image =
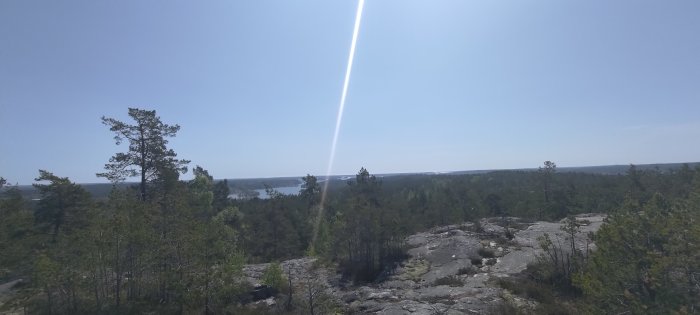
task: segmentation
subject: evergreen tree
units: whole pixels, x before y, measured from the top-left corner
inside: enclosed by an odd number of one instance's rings
[[[189,204],[189,210],[194,212],[194,216],[203,219],[212,217],[214,214],[212,205],[214,198],[213,187],[213,177],[208,172],[200,166],[196,166],[193,170],[195,177],[189,184],[189,195],[191,196]]]
[[[551,161],[545,161],[543,167],[539,167],[539,171],[541,175],[543,188],[544,198],[545,203],[548,203],[550,201],[551,193],[551,187],[553,175],[556,171],[556,164]]]
[[[657,194],[641,210],[632,204],[631,207],[611,215],[595,236],[597,249],[593,253],[584,272],[577,280],[597,313],[620,313],[649,314],[694,313],[700,310],[700,305],[698,272],[700,266],[700,210],[696,203],[684,203],[673,205]]]
[[[116,153],[105,166],[106,172],[97,174],[97,176],[106,178],[113,182],[123,181],[128,177],[140,176],[140,185],[141,199],[145,201],[147,194],[147,183],[163,175],[162,171],[168,169],[183,173],[187,171],[188,160],[176,159],[176,153],[167,147],[169,137],[174,137],[180,129],[180,125],[170,125],[162,123],[155,110],[145,110],[134,108],[129,108],[129,115],[136,123],[131,125],[112,118],[102,117],[102,121],[116,134],[114,138],[117,145],[124,141],[129,141],[128,151],[124,153]]]
[[[0,237],[0,278],[1,279],[23,274],[28,272],[31,268],[33,260],[32,249],[36,247],[39,240],[33,228],[34,218],[29,207],[16,187],[12,187],[0,195]]]
[[[217,182],[216,183],[213,188],[213,197],[212,206],[217,213],[228,207],[229,203],[230,188],[227,179],[222,180]]]
[[[35,213],[36,221],[39,225],[49,229],[54,243],[62,229],[69,229],[77,227],[83,227],[86,223],[86,214],[90,201],[90,195],[80,186],[71,182],[67,177],[59,177],[45,170],[40,170],[40,176],[34,180],[40,182],[48,181],[50,184],[42,184],[36,183],[32,185],[39,191],[41,197]]]
[[[315,176],[307,174],[308,175],[302,178],[303,183],[302,184],[302,189],[300,192],[301,197],[308,202],[309,207],[313,207],[314,205],[318,204],[321,192],[321,188]]]

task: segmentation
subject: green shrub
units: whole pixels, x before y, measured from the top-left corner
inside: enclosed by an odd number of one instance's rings
[[[475,266],[481,266],[482,264],[482,258],[478,257],[472,257],[471,259],[470,257],[471,264]]]
[[[283,273],[281,266],[278,262],[272,262],[268,267],[263,274],[262,279],[262,283],[281,292],[285,288],[287,284],[287,280]]]
[[[515,295],[517,295],[532,299],[544,304],[551,304],[556,302],[554,292],[546,285],[539,284],[530,280],[524,279],[516,279],[516,280],[500,278],[496,280],[496,284],[502,288],[511,292]]]
[[[483,227],[480,220],[475,220],[474,222],[473,229],[474,227],[474,232],[479,233],[483,233],[484,231]]]
[[[505,245],[511,243],[511,239],[509,239],[503,236],[500,236],[495,240],[496,244],[501,245]]]
[[[472,275],[477,273],[477,270],[471,266],[465,266],[467,267],[463,267],[458,270],[457,275]]]
[[[477,252],[481,257],[486,258],[494,258],[495,256],[495,252],[493,249],[487,248],[479,248]]]
[[[519,315],[525,313],[520,310],[514,305],[505,301],[501,302],[491,306],[487,309],[486,314],[489,315]]]
[[[516,237],[515,236],[513,232],[510,228],[505,228],[505,233],[504,231],[505,236],[508,240],[512,240]]]

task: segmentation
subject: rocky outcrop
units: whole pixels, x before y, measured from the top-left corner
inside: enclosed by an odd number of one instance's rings
[[[505,299],[514,304],[527,306],[534,303],[512,295],[494,284],[493,279],[513,276],[523,271],[541,252],[537,238],[547,233],[555,241],[566,242],[566,234],[561,230],[562,222],[528,222],[515,218],[490,218],[481,220],[479,224],[469,223],[439,227],[409,236],[406,240],[409,256],[384,282],[362,286],[354,286],[341,282],[339,276],[324,268],[313,268],[314,260],[307,258],[287,261],[281,264],[284,271],[291,270],[292,278],[302,280],[311,277],[323,281],[327,291],[347,313],[364,314],[482,314]],[[582,224],[575,243],[581,250],[592,249],[593,245],[588,238],[589,232],[595,232],[603,222],[604,215],[589,214],[577,216],[577,220]],[[253,283],[259,280],[266,265],[247,265],[245,272]],[[504,226],[509,226],[508,234]]]
[[[23,311],[17,307],[14,306],[10,307],[6,306],[5,303],[8,303],[13,296],[16,292],[12,290],[16,287],[23,284],[23,279],[17,279],[15,280],[0,284],[0,314],[14,315],[17,314],[23,314]]]

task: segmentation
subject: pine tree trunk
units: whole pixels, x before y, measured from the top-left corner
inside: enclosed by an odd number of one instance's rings
[[[115,263],[116,284],[115,289],[115,303],[117,308],[119,308],[120,304],[120,297],[121,277],[121,273],[119,259],[119,248],[120,242],[118,236],[117,238],[116,246]]]
[[[146,149],[144,135],[143,127],[140,125],[140,154],[141,180],[140,184],[141,200],[146,202]]]
[[[52,307],[52,295],[50,291],[48,286],[45,286],[46,296],[47,294],[48,310],[48,314],[51,315],[53,314]]]

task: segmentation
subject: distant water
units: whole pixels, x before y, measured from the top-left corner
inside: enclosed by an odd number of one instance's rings
[[[293,186],[273,187],[273,189],[285,195],[295,195],[301,193],[303,181],[302,183],[300,179],[300,184]],[[268,199],[271,197],[266,193],[265,189],[255,189],[254,191],[260,195],[256,196],[260,199]],[[355,176],[349,176],[340,176],[330,179],[335,180],[346,181],[355,178]],[[228,196],[232,199],[237,199],[242,198],[235,193]],[[325,177],[324,179],[319,179],[317,183],[321,183],[326,181]],[[382,175],[377,177],[383,177]]]
[[[296,186],[274,187],[273,189],[285,195],[292,195],[299,194],[302,189],[302,184]],[[266,193],[265,189],[256,189],[255,191],[259,193],[258,198],[263,199],[268,199],[271,197]],[[345,181],[356,178],[353,176],[341,176],[343,177],[338,177],[332,180],[338,180]],[[319,179],[317,183],[321,183],[325,181],[325,179]],[[383,176],[378,176],[381,177]]]
[[[299,193],[302,189],[302,185],[297,185],[299,186],[279,187],[274,187],[273,189],[285,195],[292,195],[299,194]],[[258,198],[263,199],[268,199],[271,197],[267,194],[265,189],[256,189],[255,191],[259,193],[259,194]]]

